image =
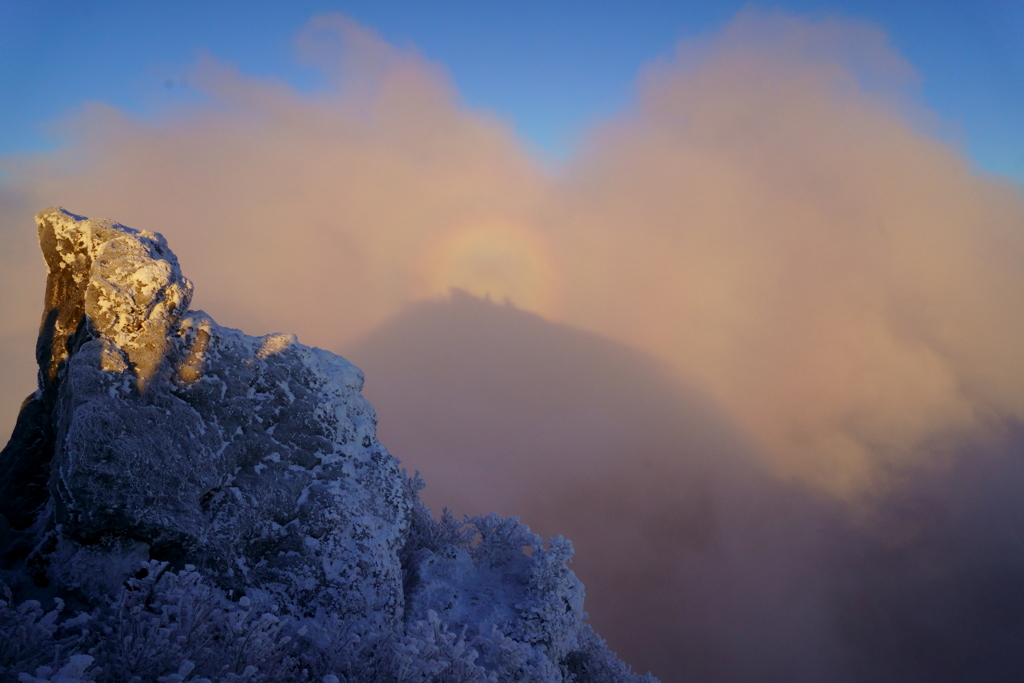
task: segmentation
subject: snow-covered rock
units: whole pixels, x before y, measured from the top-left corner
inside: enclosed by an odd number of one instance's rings
[[[617,681],[633,678],[584,623],[583,587],[566,566],[572,545],[558,538],[547,548],[514,519],[433,520],[417,498],[420,485],[377,440],[374,409],[362,396],[363,373],[339,356],[302,345],[291,335],[250,336],[218,325],[204,312],[188,311],[192,288],[162,236],[52,208],[35,218],[49,274],[37,355],[40,389],[25,402],[12,439],[0,455],[0,595],[1,678],[27,680],[202,680],[384,680]],[[77,617],[61,616],[65,601],[79,608]],[[48,613],[40,605],[48,599],[60,603]]]

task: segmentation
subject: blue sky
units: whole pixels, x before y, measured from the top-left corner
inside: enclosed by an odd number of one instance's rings
[[[588,126],[627,107],[633,98],[637,73],[645,63],[670,55],[678,40],[714,33],[749,2],[442,2],[339,2],[304,0],[289,2],[77,2],[0,0],[0,154],[30,152],[60,144],[47,125],[87,101],[102,101],[132,112],[147,114],[174,99],[191,96],[181,77],[203,49],[251,74],[277,77],[305,90],[317,87],[317,74],[295,62],[292,39],[312,15],[337,10],[378,31],[385,40],[402,47],[415,46],[422,55],[446,68],[467,105],[492,111],[509,122],[543,156],[565,159]],[[840,2],[801,0],[753,6],[817,18],[836,15],[870,22],[886,30],[895,48],[919,71],[924,104],[938,114],[945,138],[970,156],[979,169],[1024,179],[1024,3],[1004,0],[971,3],[863,0]]]

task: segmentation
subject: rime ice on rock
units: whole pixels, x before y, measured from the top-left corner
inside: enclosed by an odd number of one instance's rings
[[[162,237],[101,220],[88,220],[54,208],[36,217],[49,273],[40,356],[45,385],[59,386],[52,411],[55,443],[49,477],[52,508],[39,511],[51,552],[30,556],[53,582],[77,584],[81,555],[98,543],[108,543],[116,555],[192,561],[206,569],[217,585],[239,592],[252,585],[275,591],[306,610],[329,609],[353,618],[398,619],[401,608],[401,570],[391,559],[405,542],[412,497],[396,462],[376,440],[374,410],[361,395],[362,374],[345,360],[282,335],[254,338],[217,325],[201,312],[186,314],[193,289]]]
[[[417,487],[377,439],[374,409],[361,395],[363,373],[339,356],[300,344],[291,335],[250,336],[218,325],[205,313],[187,311],[193,290],[163,238],[106,220],[90,220],[53,207],[36,216],[40,240],[49,273],[37,354],[40,388],[24,405],[12,438],[0,455],[0,593],[0,638],[29,633],[36,606],[12,612],[13,597],[74,600],[98,625],[60,641],[56,615],[17,656],[0,653],[0,679],[23,672],[31,662],[89,651],[67,667],[91,667],[96,680],[149,679],[193,668],[198,657],[216,679],[232,680],[215,662],[249,660],[232,650],[233,635],[260,604],[265,611],[257,630],[267,645],[244,672],[250,680],[300,680],[339,675],[345,680],[430,680],[444,670],[465,680],[618,681],[633,678],[584,623],[582,587],[565,565],[572,552],[568,542],[554,540],[549,550],[516,521],[481,517],[468,527],[449,516],[435,522],[418,501]],[[186,623],[182,606],[200,591],[212,605],[205,628],[222,634],[213,640],[167,639]],[[128,616],[143,643],[152,638],[151,655],[129,655],[102,623],[125,624],[125,609],[146,586],[148,597]]]

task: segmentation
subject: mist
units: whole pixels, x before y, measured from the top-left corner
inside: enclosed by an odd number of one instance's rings
[[[0,161],[0,426],[9,431],[21,400],[34,389],[33,348],[45,276],[30,218],[50,204],[164,234],[196,288],[193,306],[253,335],[284,330],[349,358],[367,372],[366,394],[379,410],[381,441],[428,482],[423,497],[436,512],[519,514],[536,532],[572,538],[593,623],[625,660],[666,680],[999,680],[1018,668],[1024,574],[1023,504],[1024,332],[1024,189],[1002,178],[978,174],[919,100],[915,72],[870,25],[745,11],[716,35],[681,43],[673,57],[641,69],[634,106],[587,132],[575,157],[556,169],[538,163],[507,121],[464,105],[442,67],[338,15],[315,17],[296,39],[297,56],[323,72],[328,86],[312,93],[247,75],[207,54],[187,77],[198,96],[144,119],[92,102],[53,125],[65,142],[58,150]]]
[[[677,379],[665,362],[602,337],[548,321],[536,315],[457,291],[448,300],[415,303],[348,348],[368,376],[365,393],[378,409],[380,439],[428,481],[422,498],[435,512],[445,507],[467,514],[513,513],[543,536],[565,535],[577,548],[572,567],[585,584],[591,623],[625,661],[666,681],[924,681],[1007,680],[1024,664],[1017,642],[1024,633],[1024,533],[1024,432],[1018,423],[968,438],[931,444],[929,453],[943,466],[905,465],[882,492],[863,496],[855,504],[804,484],[780,479],[758,448],[705,391]]]

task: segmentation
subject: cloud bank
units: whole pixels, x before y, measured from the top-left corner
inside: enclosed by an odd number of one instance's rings
[[[693,50],[682,45],[677,61],[648,69],[637,111],[597,131],[566,182],[562,228],[575,286],[565,319],[656,354],[703,384],[769,450],[782,469],[841,492],[863,488],[884,467],[910,459],[932,436],[975,428],[991,417],[1021,416],[1021,322],[1006,312],[1020,309],[1024,284],[1016,266],[1024,252],[1024,198],[1019,188],[973,175],[963,159],[899,115],[913,100],[895,100],[908,68],[867,27],[743,15],[718,38]]]
[[[1024,522],[1024,428],[1010,425],[962,443],[933,445],[929,454],[945,467],[920,467],[859,507],[774,476],[737,425],[697,388],[677,380],[661,361],[604,338],[458,292],[449,301],[416,303],[349,347],[368,375],[367,395],[380,412],[380,438],[427,477],[424,501],[436,511],[445,506],[467,513],[515,513],[541,535],[564,534],[578,550],[572,566],[587,588],[587,608],[596,629],[626,661],[667,681],[924,682],[1009,679],[1024,665],[1017,643],[1024,634],[1024,537],[1018,532]]]
[[[32,351],[44,278],[31,224],[33,213],[52,204],[165,234],[197,290],[194,305],[251,334],[285,330],[372,367],[367,392],[380,407],[383,439],[461,513],[492,505],[548,532],[575,536],[599,631],[668,681],[684,659],[701,675],[753,681],[765,670],[811,681],[838,660],[851,677],[916,668],[898,681],[934,674],[901,638],[904,632],[939,634],[925,642],[954,651],[987,629],[956,639],[954,624],[985,620],[957,603],[969,582],[984,581],[989,598],[1024,575],[1017,545],[995,531],[1018,517],[1018,425],[1024,417],[1024,275],[1024,190],[999,178],[983,176],[935,134],[936,123],[916,104],[914,72],[870,25],[744,12],[715,36],[680,44],[675,56],[641,71],[636,105],[590,132],[576,158],[554,173],[533,161],[506,121],[463,105],[442,68],[337,15],[314,18],[296,41],[299,56],[324,72],[329,86],[311,94],[247,75],[207,55],[187,78],[203,97],[144,120],[92,102],[58,124],[66,143],[55,152],[3,160],[0,203],[0,424],[10,429],[20,401],[33,387]],[[447,318],[439,301],[452,287],[520,309],[501,338],[531,343],[548,376],[564,377],[566,399],[552,381],[529,383],[494,337],[472,335],[482,313]],[[480,341],[452,360],[453,338],[410,326],[405,339],[386,335],[416,310],[450,334]],[[930,557],[950,574],[920,584],[921,568]],[[938,605],[932,631],[913,621],[927,604]],[[614,629],[641,604],[645,627]],[[538,426],[547,439],[524,440],[506,431]],[[394,374],[386,371],[410,356],[429,364]],[[614,342],[633,362],[593,349]],[[986,504],[983,492],[1003,479],[1005,490]],[[772,629],[772,615],[788,604],[784,628]],[[528,332],[541,323],[563,330],[562,336]],[[585,377],[594,382],[592,402],[577,392]],[[435,384],[442,357],[449,389]],[[896,579],[867,581],[879,566]],[[400,414],[410,432],[387,431]],[[620,407],[600,387],[619,386]],[[968,545],[988,564],[963,558]],[[587,372],[558,374],[575,361]],[[586,568],[588,552],[607,560]],[[614,557],[644,557],[634,566]]]

